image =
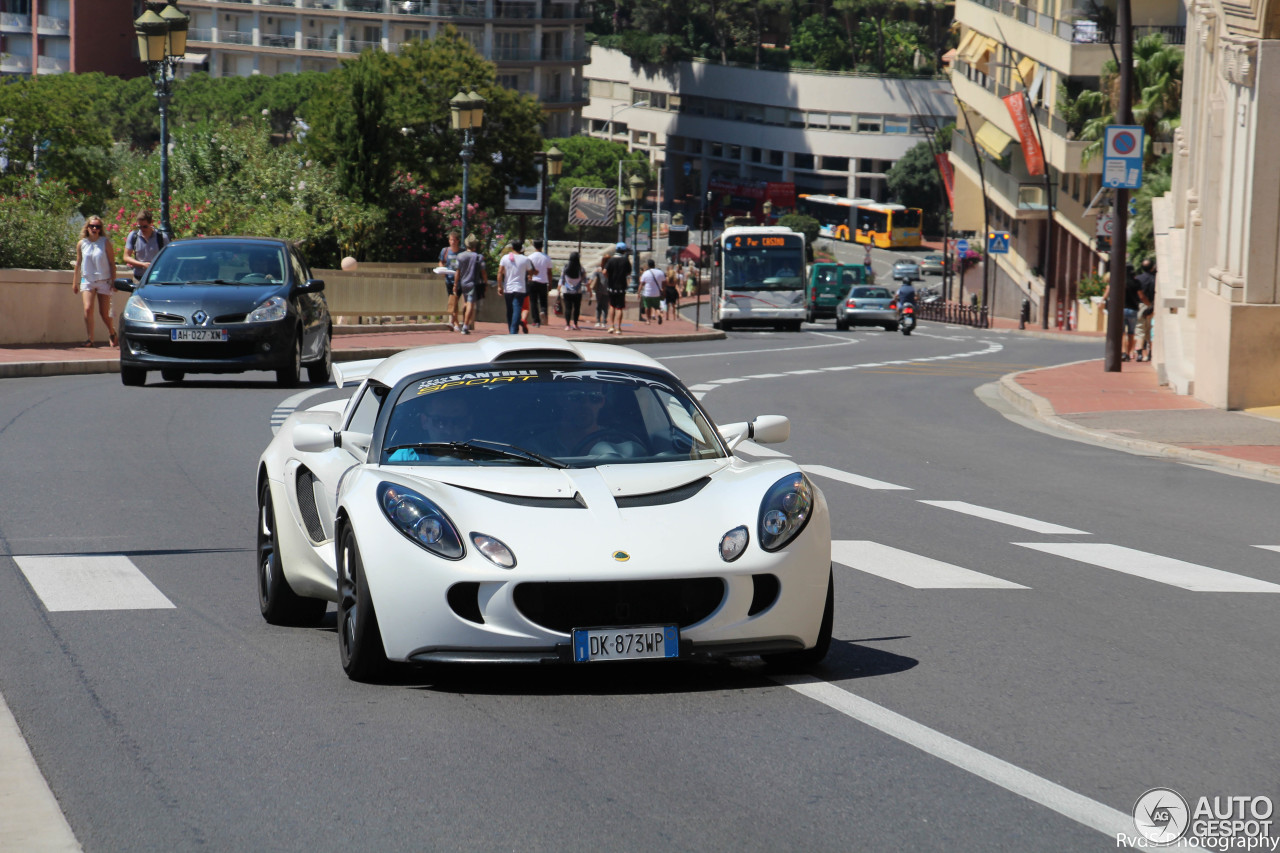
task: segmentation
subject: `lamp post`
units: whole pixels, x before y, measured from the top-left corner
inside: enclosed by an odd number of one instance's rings
[[[542,233],[543,251],[547,252],[549,248],[548,214],[550,210],[550,201],[549,194],[561,173],[564,154],[553,145],[549,150],[542,154],[541,160],[543,164],[542,175]]]
[[[463,133],[463,146],[459,155],[463,165],[463,174],[460,222],[462,239],[466,241],[467,233],[469,174],[469,165],[474,156],[474,143],[473,130],[481,127],[486,100],[474,91],[467,93],[459,91],[450,101],[452,128]]]
[[[171,97],[175,63],[185,55],[187,36],[190,18],[170,2],[153,3],[133,23],[138,40],[139,58],[146,64],[159,106],[161,125],[160,148],[161,152],[160,229],[167,242],[173,235],[170,219],[168,153],[168,107]]]
[[[633,279],[636,285],[637,293],[639,292],[639,281],[640,275],[638,250],[637,246],[638,242],[639,224],[638,218],[639,204],[645,193],[645,181],[638,175],[633,175],[628,182],[630,197],[633,203],[632,217],[633,229],[631,244],[633,259]]]

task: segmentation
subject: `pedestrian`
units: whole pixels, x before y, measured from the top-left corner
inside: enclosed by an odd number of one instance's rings
[[[523,244],[518,239],[507,246],[508,250],[499,263],[499,274],[506,306],[509,334],[518,334],[522,328],[527,333],[527,324],[523,320],[522,314],[528,293],[528,284],[532,269],[529,258],[522,254]]]
[[[627,247],[625,242],[617,242],[615,254],[607,260],[605,267],[610,307],[608,334],[621,334],[622,320],[626,305],[626,292],[632,271],[631,264],[627,256]]]
[[[548,292],[551,280],[552,270],[552,261],[543,251],[543,241],[536,238],[533,242],[534,251],[529,257],[533,269],[529,291],[531,312],[535,327],[540,327],[544,316],[550,324],[550,314],[548,310]]]
[[[1139,299],[1141,304],[1138,312],[1137,329],[1137,362],[1152,361],[1152,325],[1155,301],[1156,275],[1155,259],[1147,258],[1141,262],[1141,271],[1136,277],[1139,287]]]
[[[562,271],[558,283],[558,287],[563,305],[565,324],[565,330],[579,330],[579,320],[582,297],[584,272],[578,252],[572,252],[565,267]]]
[[[683,275],[681,267],[677,264],[673,264],[668,267],[667,278],[664,293],[664,309],[667,320],[673,320],[678,311]]]
[[[865,270],[867,281],[871,281],[873,272],[872,267],[872,248],[869,243],[864,250],[864,259],[863,263]]]
[[[666,285],[666,277],[661,270],[656,269],[654,259],[650,258],[646,262],[646,271],[641,275],[640,296],[642,305],[641,318],[647,324],[653,322],[655,317],[658,324],[662,323],[663,319],[660,307],[661,297]]]
[[[77,243],[73,277],[73,291],[81,295],[86,335],[83,347],[94,347],[94,302],[109,333],[109,344],[113,347],[119,345],[111,314],[112,279],[115,268],[114,250],[110,241],[105,235],[103,221],[99,216],[94,215],[87,218]]]
[[[140,281],[144,273],[166,242],[163,234],[154,228],[152,212],[144,209],[135,217],[135,229],[127,235],[123,255],[124,262],[131,267],[135,281]]]
[[[1121,354],[1121,362],[1127,362],[1133,360],[1134,354],[1137,316],[1141,301],[1139,297],[1140,286],[1135,278],[1127,268],[1124,272],[1125,283],[1123,316],[1124,338],[1124,348]],[[1109,293],[1113,282],[1108,279],[1107,285],[1103,295],[1104,305],[1108,303]]]
[[[695,266],[691,266],[687,269],[685,281],[685,289],[686,295],[695,298],[695,302],[700,292],[700,277],[698,268]]]
[[[459,332],[458,313],[459,295],[456,289],[456,272],[458,264],[458,256],[460,252],[460,233],[456,230],[451,230],[447,235],[448,245],[441,249],[439,256],[439,268],[449,270],[445,273],[450,329]]]
[[[457,272],[456,287],[464,306],[460,332],[465,335],[471,334],[474,329],[477,304],[482,295],[487,276],[483,257],[477,251],[479,244],[478,238],[473,234],[466,238],[466,249],[457,256]]]
[[[609,294],[605,269],[606,262],[613,256],[613,248],[607,248],[604,253],[596,269],[592,272],[588,292],[589,305],[594,301],[596,314],[595,328],[605,328],[608,319],[609,307]]]

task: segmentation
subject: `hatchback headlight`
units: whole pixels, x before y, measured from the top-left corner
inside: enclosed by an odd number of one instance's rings
[[[155,323],[154,313],[146,303],[141,298],[136,295],[132,295],[128,300],[122,314],[123,319],[138,322]]]
[[[796,473],[779,480],[768,490],[760,506],[758,530],[761,549],[770,552],[774,552],[784,547],[798,535],[806,525],[812,513],[813,503],[813,485],[803,473]]]
[[[272,322],[282,320],[287,316],[288,306],[287,300],[279,296],[273,296],[254,309],[247,317],[247,322]]]
[[[421,547],[438,556],[452,560],[460,559],[464,553],[462,541],[455,525],[439,507],[423,495],[395,483],[383,482],[377,488],[378,503],[387,519],[405,536]]]

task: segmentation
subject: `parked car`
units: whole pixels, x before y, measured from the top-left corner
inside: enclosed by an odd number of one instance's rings
[[[820,318],[835,318],[846,294],[852,286],[866,282],[866,268],[861,264],[816,263],[811,265],[806,295],[806,320],[811,323]]]
[[[924,257],[920,264],[921,272],[926,275],[934,275],[941,276],[945,274],[946,268],[946,260],[944,256],[940,254],[931,254]]]
[[[417,348],[381,360],[335,364],[338,387],[360,383],[349,401],[326,402],[290,415],[257,463],[257,576],[261,614],[272,624],[317,625],[334,600],[340,660],[349,678],[378,679],[391,661],[585,664],[637,657],[669,660],[760,654],[777,667],[801,668],[821,660],[830,645],[834,607],[829,513],[824,497],[792,458],[746,459],[732,453],[747,438],[768,444],[787,440],[790,421],[778,415],[717,427],[694,396],[662,363],[628,348],[534,336],[495,336],[473,343]]]
[[[878,325],[889,331],[896,331],[898,327],[898,319],[895,296],[886,287],[867,285],[859,285],[851,288],[845,298],[838,315],[836,325],[838,330],[847,330],[850,326],[871,325]]]
[[[287,241],[267,238],[214,237],[177,240],[165,246],[137,285],[130,279],[115,282],[119,289],[133,291],[120,317],[121,381],[130,386],[144,385],[149,370],[159,370],[165,381],[181,382],[188,373],[234,373],[256,370],[274,370],[279,386],[296,385],[304,365],[310,382],[329,381],[332,326],[321,280],[313,279],[304,258]]]
[[[912,258],[896,261],[892,269],[892,279],[900,281],[916,281],[922,278],[920,263]]]

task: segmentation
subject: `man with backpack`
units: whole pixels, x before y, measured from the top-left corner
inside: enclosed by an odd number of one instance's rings
[[[123,257],[125,263],[133,268],[132,272],[136,283],[141,280],[146,270],[166,243],[164,235],[153,227],[153,216],[149,210],[143,210],[136,217],[136,228],[127,235]]]

